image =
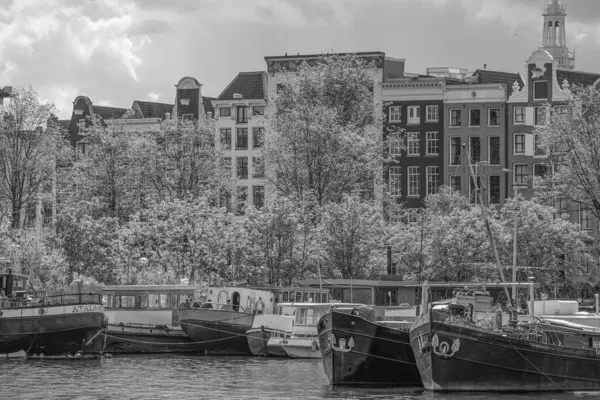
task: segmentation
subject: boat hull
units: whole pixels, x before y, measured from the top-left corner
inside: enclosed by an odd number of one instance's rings
[[[461,325],[448,323],[447,314],[432,311],[416,319],[410,333],[411,343],[425,389],[436,391],[488,391],[511,392],[556,391],[580,391],[600,389],[600,356],[592,349],[577,348],[534,342],[480,329],[471,325]]]
[[[340,312],[332,311],[321,318],[318,324],[318,334],[319,346],[325,371],[332,385],[359,385],[421,387],[421,381],[409,341],[408,331],[391,328],[370,321],[359,316]]]
[[[102,305],[96,304],[91,304],[77,305],[61,305],[40,307],[4,308],[0,317],[0,354],[24,352],[28,355],[36,354],[57,355],[82,351],[87,354],[100,355],[102,351],[102,339],[99,334],[103,328],[104,322],[104,314]]]
[[[124,324],[122,325],[109,324],[105,330],[106,338],[106,343],[105,352],[110,353],[123,353],[127,354],[144,353],[187,353],[202,352],[203,348],[197,345],[187,336],[183,330],[178,327],[171,329],[165,326],[149,326],[145,327],[141,326],[130,327]]]
[[[311,339],[297,339],[291,338],[289,339],[285,339],[283,346],[282,344],[283,349],[287,355],[291,358],[314,359],[321,359],[321,353],[318,345],[317,338]]]
[[[199,346],[204,353],[211,354],[252,355],[247,340],[246,333],[252,326],[254,314],[232,311],[227,311],[207,309],[180,309],[178,312],[178,320],[181,327],[188,337]]]
[[[250,350],[253,355],[258,356],[268,356],[268,349],[267,345],[270,338],[271,334],[270,330],[263,327],[257,328],[251,328],[246,332],[248,345]]]

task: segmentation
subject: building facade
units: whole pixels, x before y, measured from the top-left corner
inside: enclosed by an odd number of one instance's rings
[[[410,208],[419,208],[423,206],[423,199],[430,194],[434,194],[443,183],[444,169],[443,157],[444,151],[443,128],[444,114],[443,93],[444,81],[436,77],[414,77],[412,78],[397,78],[384,80],[382,84],[382,95],[385,123],[383,130],[384,141],[387,145],[385,150],[389,158],[389,166],[384,173],[390,196]]]
[[[264,162],[261,154],[265,127],[265,113],[267,105],[267,77],[265,72],[240,72],[212,103],[215,111],[215,121],[216,137],[223,155],[224,168],[230,172],[232,178],[235,182],[235,192],[233,198],[226,199],[226,207],[240,217],[244,214],[244,207],[250,204],[259,209],[263,207],[265,198]]]
[[[501,170],[507,165],[506,152],[506,131],[507,127],[506,88],[504,84],[465,84],[447,85],[444,89],[444,131],[443,146],[445,150],[443,154],[444,176],[442,183],[469,197],[473,203],[479,201],[469,165],[473,166],[473,172],[477,177],[482,199],[486,204],[502,204],[506,196],[506,178]]]

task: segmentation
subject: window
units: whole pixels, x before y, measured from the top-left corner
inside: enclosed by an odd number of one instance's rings
[[[401,167],[395,166],[394,167],[390,167],[389,172],[389,188],[391,196],[401,196],[402,191],[401,188]]]
[[[450,126],[453,127],[457,127],[461,126],[461,110],[459,109],[453,109],[455,110],[450,110],[450,117],[451,115],[450,122]]]
[[[560,218],[564,219],[568,221],[570,218],[569,204],[567,199],[563,198],[556,198],[555,201],[556,215]]]
[[[439,167],[437,166],[429,166],[426,168],[427,176],[427,195],[431,195],[437,193],[437,189],[439,185]]]
[[[253,105],[252,110],[253,115],[258,116],[263,116],[264,114],[265,107],[263,106],[254,106]]]
[[[276,93],[279,94],[281,92],[285,89],[285,85],[283,84],[277,84],[276,89]]]
[[[469,138],[470,146],[470,162],[473,163],[477,163],[481,161],[481,152],[480,137],[471,137]]]
[[[257,209],[261,209],[263,207],[264,201],[264,186],[253,186],[253,204]]]
[[[219,107],[219,116],[231,116],[231,108],[229,107]]]
[[[420,186],[420,174],[418,166],[409,166],[407,176],[408,174],[408,189],[407,196],[419,196]]]
[[[500,115],[499,109],[489,109],[488,112],[488,125],[491,126],[499,126],[500,124]]]
[[[254,157],[252,158],[253,168],[253,178],[260,178],[264,177],[264,163],[262,158],[260,157]]]
[[[227,176],[231,176],[231,168],[232,164],[231,161],[231,157],[224,157],[222,160],[222,169]]]
[[[407,155],[420,155],[420,146],[419,133],[413,133],[408,133],[407,138],[408,143],[407,150]]]
[[[548,81],[535,81],[534,84],[534,98],[535,100],[544,99],[548,99]]]
[[[461,193],[462,190],[461,185],[461,176],[450,176],[450,185],[453,191],[455,191],[459,193]]]
[[[482,186],[481,185],[481,177],[477,175],[477,188],[475,186],[475,182],[471,176],[469,180],[470,184],[470,191],[469,189],[471,203],[473,203],[477,204],[479,199],[479,197],[478,199],[479,193],[477,189],[479,189],[479,191],[483,190]]]
[[[500,176],[489,176],[489,203],[492,204],[499,204],[500,202]]]
[[[389,109],[389,122],[401,122],[401,107],[399,106],[391,106]]]
[[[236,112],[237,117],[236,122],[239,123],[247,123],[248,121],[247,108],[246,106],[237,106],[237,114]]]
[[[392,155],[400,155],[402,146],[401,143],[400,133],[396,132],[393,132],[389,134],[389,154]]]
[[[182,120],[187,121],[192,121],[194,118],[194,114],[182,114]]]
[[[515,134],[514,137],[514,153],[517,154],[524,154],[525,152],[525,134]]]
[[[247,189],[249,189],[245,186],[238,186],[237,188],[236,209],[236,214],[239,215],[244,215],[244,209],[247,198]]]
[[[236,149],[239,150],[246,150],[248,147],[248,129],[246,128],[237,128],[236,131]]]
[[[525,121],[526,115],[526,107],[524,106],[515,106],[513,109],[514,114],[513,115],[513,122],[516,124],[524,124],[526,120]]]
[[[221,138],[221,142],[222,148],[226,150],[230,150],[231,148],[231,128],[221,128],[220,130]]]
[[[426,154],[429,155],[439,155],[439,133],[437,132],[427,132],[427,143]]]
[[[79,153],[84,154],[86,153],[87,143],[83,141],[78,141],[76,144],[76,148]]]
[[[237,178],[240,179],[247,179],[248,177],[248,158],[246,157],[237,157]]]
[[[535,117],[534,124],[537,125],[545,125],[546,123],[547,111],[547,107],[544,106],[534,107],[535,113]]]
[[[84,133],[86,126],[86,120],[84,119],[79,119],[78,124],[78,132],[80,135]]]
[[[488,141],[489,143],[488,158],[488,163],[491,165],[499,165],[500,163],[500,138],[498,137],[489,137]]]
[[[480,109],[469,109],[470,113],[469,126],[480,126]]]
[[[450,165],[460,165],[461,163],[461,138],[459,137],[451,137],[450,140]]]
[[[253,147],[254,149],[261,148],[263,145],[263,140],[264,128],[260,127],[256,128],[253,128],[252,132],[253,138]]]
[[[535,187],[536,181],[537,180],[544,179],[549,171],[548,165],[544,164],[536,163],[538,164],[533,164],[533,173],[534,177],[538,178],[533,181]]]
[[[527,176],[526,172],[527,164],[514,164],[514,168],[513,170],[514,175],[513,179],[514,185],[519,186],[526,186],[527,184]]]
[[[579,223],[581,227],[581,229],[587,231],[591,231],[592,229],[592,224],[591,213],[589,209],[583,208],[580,205],[579,214]]]
[[[537,157],[542,157],[546,155],[545,151],[541,145],[541,135],[539,134],[534,134],[534,155]]]
[[[439,106],[437,105],[430,105],[426,106],[426,121],[429,122],[435,122],[439,120]]]
[[[407,109],[407,113],[408,115],[407,120],[407,124],[419,124],[420,122],[420,106],[408,106]]]

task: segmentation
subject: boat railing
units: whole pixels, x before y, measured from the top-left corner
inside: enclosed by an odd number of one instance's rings
[[[97,293],[80,293],[76,294],[68,294],[47,296],[32,300],[10,299],[3,302],[5,308],[44,307],[49,306],[64,305],[87,304],[102,304],[102,295]]]
[[[182,302],[178,308],[181,309],[206,309],[218,311],[233,311],[247,313],[251,313],[241,305],[233,305],[230,303],[199,302]]]

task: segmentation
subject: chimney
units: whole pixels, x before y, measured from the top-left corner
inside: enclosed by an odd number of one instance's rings
[[[487,64],[484,64],[483,67],[484,70],[488,69],[487,68]]]

